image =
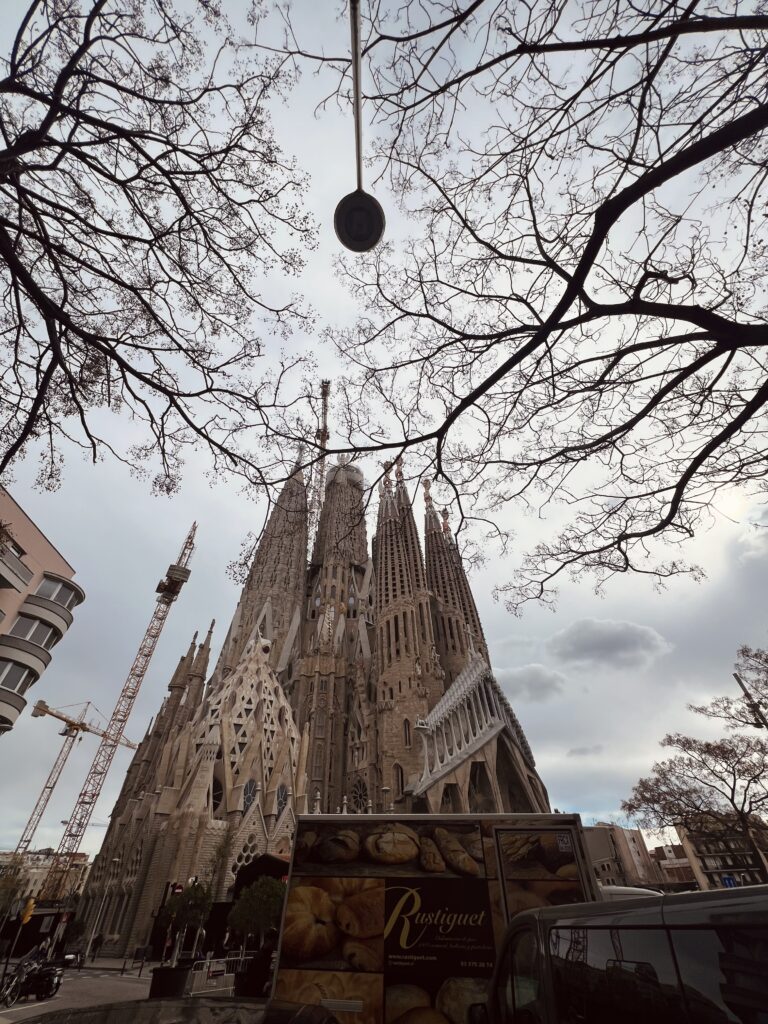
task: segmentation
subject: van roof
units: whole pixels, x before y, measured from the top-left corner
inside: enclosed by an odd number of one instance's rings
[[[768,919],[768,884],[713,891],[665,894],[655,899],[640,897],[622,900],[541,908],[524,912],[512,918],[515,925],[535,920],[547,928],[555,924],[564,927],[611,927],[696,926],[741,923],[765,924]]]

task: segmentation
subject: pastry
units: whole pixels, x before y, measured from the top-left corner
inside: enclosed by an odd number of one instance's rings
[[[391,1024],[408,1011],[414,1008],[429,1008],[431,1004],[430,996],[425,990],[417,986],[409,984],[396,984],[387,987],[385,991],[385,1024]]]
[[[534,909],[548,905],[548,900],[538,893],[524,889],[511,886],[507,888],[507,908],[510,917],[525,910]]]
[[[437,1010],[430,1007],[416,1007],[411,1009],[396,1019],[396,1024],[450,1024],[449,1020],[444,1014]]]
[[[420,843],[420,863],[422,868],[426,871],[435,873],[440,872],[444,872],[446,868],[445,862],[437,846],[433,840],[427,837],[422,837]]]
[[[396,823],[392,825],[381,825],[365,839],[365,849],[371,859],[379,863],[392,864],[404,863],[418,856],[420,843],[417,834],[407,826]]]
[[[336,922],[341,931],[354,938],[368,938],[382,934],[384,929],[384,888],[382,884],[375,889],[369,889],[350,897],[336,909]]]
[[[297,838],[295,852],[295,860],[300,863],[304,861],[308,858],[317,839],[317,833],[314,831],[302,831]]]
[[[286,908],[281,947],[281,952],[297,960],[306,960],[322,956],[331,950],[337,941],[338,933],[334,918],[335,908],[328,894],[320,888],[312,886],[298,886],[289,893]]]
[[[303,884],[316,886],[327,892],[333,901],[337,905],[343,902],[351,896],[368,889],[380,887],[381,882],[377,879],[356,877],[336,878],[321,877],[323,878],[303,878]]]
[[[512,862],[524,861],[530,859],[539,844],[539,836],[532,836],[527,833],[507,833],[502,835],[501,840],[501,847],[507,861]]]
[[[566,880],[577,880],[579,877],[578,866],[574,863],[570,863],[561,866],[556,872],[557,877]]]
[[[356,831],[349,829],[345,829],[325,836],[316,843],[313,852],[313,858],[325,862],[348,862],[354,860],[358,856],[360,847],[360,837]]]
[[[382,970],[383,962],[383,944],[381,939],[365,940],[349,938],[342,944],[342,955],[354,970],[365,972],[378,972]]]
[[[483,849],[482,840],[478,832],[463,834],[459,836],[459,840],[462,846],[469,855],[475,860],[482,863],[483,861]]]
[[[441,854],[450,868],[457,872],[476,876],[480,874],[479,868],[476,862],[465,850],[455,835],[442,828],[436,828],[434,834],[435,841]]]
[[[486,1003],[488,983],[484,978],[448,978],[443,984],[438,992],[435,1002],[435,1008],[443,1014],[451,1024],[465,1024],[469,1019],[468,1015],[469,1007],[476,1003]]]

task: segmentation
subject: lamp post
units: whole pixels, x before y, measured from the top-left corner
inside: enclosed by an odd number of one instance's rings
[[[747,705],[755,720],[753,724],[755,728],[763,728],[768,729],[768,722],[762,710],[762,703],[754,698],[741,677],[738,673],[734,672],[733,675],[741,689],[744,695]]]
[[[85,960],[87,961],[96,932],[99,925],[106,901],[109,894],[109,887],[114,869],[113,865],[119,862],[119,858],[113,857],[110,862],[105,881],[104,893],[89,937],[85,952]]]

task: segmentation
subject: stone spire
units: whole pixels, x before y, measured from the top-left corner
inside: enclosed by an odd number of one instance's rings
[[[448,524],[448,515],[445,509],[440,517],[434,507],[430,491],[430,482],[425,479],[425,542],[427,582],[432,595],[432,611],[436,649],[446,676],[446,685],[450,685],[466,665],[468,656],[467,630],[456,566],[456,558]]]
[[[287,481],[273,507],[254,555],[250,570],[217,663],[215,675],[218,686],[239,661],[252,634],[257,630],[272,643],[270,663],[277,667],[287,642],[291,639],[292,626],[298,627],[298,610],[303,602],[307,544],[307,500],[306,489],[301,471],[297,469]]]
[[[213,631],[215,626],[215,620],[212,620],[206,638],[198,647],[188,674],[187,690],[184,704],[187,710],[187,718],[191,719],[202,700],[203,692],[208,669]]]
[[[367,548],[363,474],[356,466],[342,460],[330,468],[312,556],[307,576],[307,604],[305,609],[303,653],[298,680],[291,693],[296,723],[301,730],[309,723],[308,784],[312,793],[319,790],[324,811],[330,810],[341,803],[346,787],[345,762],[346,716],[355,679],[354,657],[369,609],[368,594],[371,576]]]
[[[376,614],[376,706],[379,740],[381,785],[388,787],[396,806],[404,798],[407,787],[419,773],[421,752],[415,733],[416,724],[443,695],[442,673],[433,655],[434,645],[425,570],[411,504],[403,478],[402,466],[398,459],[394,494],[391,487],[389,466],[385,471],[379,505],[375,546]]]

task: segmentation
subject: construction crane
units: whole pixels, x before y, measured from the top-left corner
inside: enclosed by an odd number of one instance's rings
[[[309,494],[308,507],[308,539],[310,554],[312,549],[313,541],[318,524],[320,511],[322,503],[325,478],[325,448],[329,439],[328,420],[328,412],[330,389],[330,380],[321,380],[321,419],[320,424],[315,433],[315,440],[320,451],[320,456],[312,466],[308,490]]]
[[[39,900],[57,900],[63,896],[68,875],[80,846],[127,722],[171,607],[190,575],[189,563],[193,552],[197,524],[193,523],[176,562],[170,565],[165,576],[156,587],[156,605],[147,628],[75,805],[39,895]]]
[[[78,718],[74,718],[59,710],[51,708],[44,700],[38,700],[31,713],[32,717],[50,716],[63,722],[65,727],[60,734],[65,737],[60,750],[36,803],[15,850],[15,854],[22,855],[27,852],[51,796],[58,782],[63,769],[76,741],[84,733],[91,733],[104,738],[105,731],[84,720],[91,702],[85,704]],[[121,736],[119,743],[131,749],[136,749],[137,745]]]

